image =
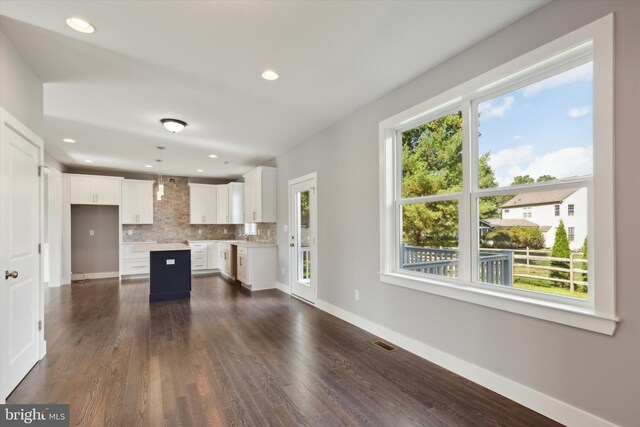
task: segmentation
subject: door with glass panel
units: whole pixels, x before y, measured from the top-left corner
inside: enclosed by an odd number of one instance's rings
[[[290,228],[289,238],[290,260],[290,280],[292,294],[314,304],[317,297],[317,244],[316,233],[317,229],[316,192],[316,177],[314,173],[289,182]]]

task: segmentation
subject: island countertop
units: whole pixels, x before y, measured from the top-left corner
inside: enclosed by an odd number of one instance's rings
[[[145,244],[135,245],[131,252],[145,252],[166,251],[189,250],[191,249],[187,244],[183,243],[153,243],[149,244]]]

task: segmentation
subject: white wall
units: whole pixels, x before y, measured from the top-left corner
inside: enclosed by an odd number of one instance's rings
[[[286,153],[278,157],[278,241],[279,255],[278,282],[287,284],[288,238],[282,227],[287,223],[287,181],[317,170],[318,176],[319,299],[449,354],[569,404],[621,425],[637,425],[640,415],[637,400],[640,392],[640,298],[635,259],[640,252],[640,230],[636,222],[640,214],[640,200],[637,196],[637,163],[640,156],[640,146],[637,141],[640,63],[640,1],[557,1],[551,3],[357,112]],[[622,322],[613,337],[513,314],[382,283],[379,279],[379,178],[378,123],[389,117],[601,17],[616,11],[615,89],[616,101],[615,130],[616,134],[617,306]],[[353,300],[355,289],[360,289],[360,301]],[[390,55],[388,66],[397,66]]]
[[[18,52],[8,37],[0,28],[0,105],[20,121],[32,131],[42,138],[44,137],[43,90],[42,82],[29,65]]]

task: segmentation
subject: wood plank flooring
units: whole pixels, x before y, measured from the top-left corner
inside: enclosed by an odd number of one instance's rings
[[[360,425],[383,426],[551,426],[557,423],[401,349],[389,353],[371,344],[377,337],[275,290],[247,294],[217,276],[194,277],[191,300],[148,303],[148,281],[97,280],[48,290],[45,321],[48,355],[38,363],[8,399],[8,403],[70,403],[72,425],[91,426],[208,426],[229,425],[264,426],[345,426]]]

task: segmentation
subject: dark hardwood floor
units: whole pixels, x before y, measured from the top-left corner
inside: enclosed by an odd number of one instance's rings
[[[217,276],[194,277],[191,300],[156,303],[148,303],[148,281],[99,280],[48,290],[45,321],[48,352],[10,396],[7,403],[70,403],[72,425],[155,426],[245,425],[270,426],[318,425],[427,426],[462,425],[549,426],[557,423],[401,349],[389,353],[371,344],[377,337],[275,290],[246,294]]]

